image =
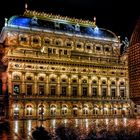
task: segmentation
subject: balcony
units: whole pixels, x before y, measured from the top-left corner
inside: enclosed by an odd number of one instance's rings
[[[86,96],[65,96],[51,95],[53,96],[49,95],[13,95],[9,97],[11,98],[9,99],[18,100],[35,100],[33,101],[37,100],[41,100],[52,101],[128,101],[129,99],[130,98],[122,97],[103,97],[97,96],[95,97],[91,96],[93,97],[88,96],[84,97]]]

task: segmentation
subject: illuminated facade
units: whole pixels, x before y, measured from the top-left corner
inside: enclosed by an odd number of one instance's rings
[[[129,98],[127,55],[120,56],[120,39],[111,31],[97,27],[95,22],[87,21],[43,13],[40,13],[33,11],[26,10],[23,16],[13,16],[7,21],[6,19],[5,26],[1,33],[1,42],[3,43],[5,50],[5,55],[2,60],[4,64],[8,66],[7,70],[9,99],[10,118],[27,119],[39,119],[43,113],[43,119],[50,118],[92,117],[117,116],[129,116],[133,114],[132,111],[131,102]]]
[[[137,22],[136,26],[131,37],[129,48],[128,62],[129,66],[129,73],[130,85],[129,83],[130,89],[130,97],[136,104],[140,105],[140,18]]]

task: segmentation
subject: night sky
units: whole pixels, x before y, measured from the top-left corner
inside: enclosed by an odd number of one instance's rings
[[[11,16],[16,15],[22,15],[24,11],[24,6],[26,2],[28,5],[28,9],[31,10],[35,10],[41,12],[45,12],[49,13],[58,14],[64,16],[79,18],[91,20],[92,21],[94,17],[95,16],[96,16],[97,22],[97,26],[100,28],[105,28],[110,30],[116,33],[116,35],[121,36],[121,38],[128,37],[129,40],[136,23],[136,22],[140,15],[140,10],[138,6],[138,0],[130,0],[126,2],[122,0],[11,0],[7,1],[5,0],[3,4],[0,4],[0,28],[2,28],[4,24],[4,19],[5,17],[9,19]],[[4,10],[1,9],[4,8]]]

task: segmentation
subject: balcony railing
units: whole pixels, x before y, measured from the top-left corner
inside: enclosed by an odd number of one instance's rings
[[[49,95],[12,95],[11,94],[10,99],[21,100],[26,100],[24,99],[28,100],[26,99],[33,100],[62,100],[69,101],[74,100],[72,101],[76,100],[74,101],[84,100],[88,100],[90,101],[95,100],[95,101],[97,100],[102,101],[100,100],[118,101],[118,100],[121,101],[121,100],[124,101],[129,100],[129,98],[123,97],[105,97],[95,96],[97,97],[91,96],[92,97],[88,96],[65,96],[51,95],[53,96]]]

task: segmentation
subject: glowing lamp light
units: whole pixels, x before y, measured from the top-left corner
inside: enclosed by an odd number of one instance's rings
[[[108,108],[106,107],[104,107],[104,110],[108,110]]]
[[[96,33],[99,33],[99,28],[96,26],[94,29],[95,34]]]
[[[14,110],[17,111],[19,110],[19,107],[16,105],[15,104]]]

